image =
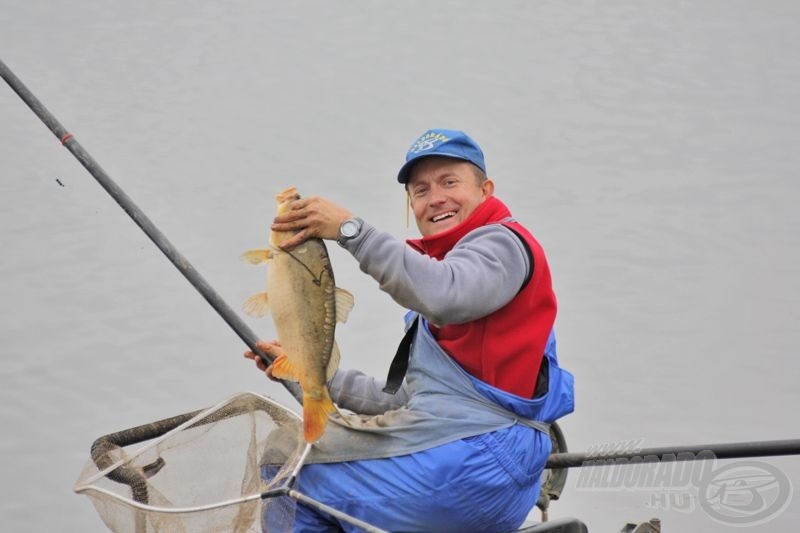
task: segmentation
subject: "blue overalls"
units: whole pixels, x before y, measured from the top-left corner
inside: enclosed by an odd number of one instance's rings
[[[549,377],[547,393],[534,399],[525,399],[495,388],[469,375],[442,350],[431,334],[425,321],[421,322],[413,344],[407,377],[410,399],[405,408],[387,413],[374,431],[367,430],[365,449],[342,451],[365,459],[341,461],[324,457],[326,436],[320,443],[319,463],[305,465],[301,470],[296,487],[300,492],[373,525],[391,531],[481,532],[510,531],[520,526],[539,497],[541,473],[552,446],[546,424],[574,410],[573,376],[558,366],[554,334],[550,335],[546,350]],[[294,532],[359,530],[302,505],[297,505]],[[334,443],[336,432],[349,431],[352,444],[352,430],[340,422],[329,427]]]

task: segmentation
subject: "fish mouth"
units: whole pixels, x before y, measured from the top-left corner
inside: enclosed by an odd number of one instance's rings
[[[300,196],[294,186],[292,186],[285,189],[276,195],[276,203],[281,204],[290,201],[296,200],[300,198]]]
[[[453,217],[456,215],[456,211],[449,211],[447,212],[441,213],[434,216],[429,219],[431,222],[436,223]]]

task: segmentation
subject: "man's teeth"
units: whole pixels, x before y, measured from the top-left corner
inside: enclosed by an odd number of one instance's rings
[[[453,211],[445,213],[443,213],[435,216],[431,219],[433,222],[437,222],[446,218],[447,218],[454,216],[457,214]]]

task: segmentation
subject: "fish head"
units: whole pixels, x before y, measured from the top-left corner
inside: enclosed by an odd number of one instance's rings
[[[283,190],[276,195],[275,198],[277,206],[277,215],[287,212],[289,209],[289,204],[294,201],[300,199],[300,196],[295,187],[291,186]],[[275,247],[280,247],[282,243],[291,237],[296,232],[292,231],[286,231],[280,232],[272,231],[270,235],[270,244]]]
[[[283,190],[277,194],[275,198],[278,209],[279,214],[285,211],[288,207],[288,203],[300,199],[300,196],[295,187],[291,186]]]

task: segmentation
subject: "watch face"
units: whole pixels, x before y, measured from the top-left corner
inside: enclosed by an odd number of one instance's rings
[[[352,238],[357,234],[358,230],[358,226],[355,222],[351,220],[347,220],[342,224],[340,229],[342,236],[348,238]]]

